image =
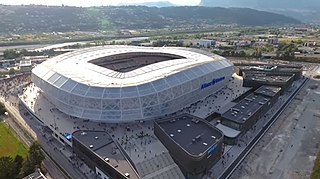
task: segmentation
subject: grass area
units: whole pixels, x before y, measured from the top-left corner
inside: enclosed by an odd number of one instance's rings
[[[25,158],[26,157],[28,152],[27,148],[23,145],[21,141],[16,137],[14,132],[10,129],[9,130],[9,126],[3,122],[0,122],[0,157],[3,156],[10,156],[14,158],[17,154],[18,154]]]
[[[305,38],[280,38],[279,41],[283,43],[292,43],[290,42],[297,43],[304,43],[309,41],[311,39]]]
[[[315,161],[315,162],[311,175],[310,179],[319,179],[320,177],[320,150],[317,155],[317,157]]]

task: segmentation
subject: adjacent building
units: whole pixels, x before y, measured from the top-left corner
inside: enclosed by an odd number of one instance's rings
[[[184,173],[187,178],[194,178],[198,177],[201,178],[202,174],[210,169],[220,158],[223,152],[223,136],[222,132],[210,124],[206,120],[190,115],[185,114],[179,116],[166,118],[166,119],[155,121],[154,126],[154,133],[168,150],[170,154],[175,161],[179,166]]]

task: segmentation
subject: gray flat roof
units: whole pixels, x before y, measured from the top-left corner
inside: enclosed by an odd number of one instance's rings
[[[220,123],[217,125],[216,126],[217,128],[222,131],[225,136],[230,138],[234,138],[238,136],[239,135],[241,131],[239,131],[224,125]]]
[[[46,179],[48,178],[44,176],[40,171],[37,170],[33,173],[32,173],[22,179]]]
[[[269,76],[263,75],[249,75],[245,77],[245,80],[263,81],[272,82],[286,82],[290,80],[293,76],[281,76],[267,75]]]
[[[77,139],[79,141],[89,149],[99,156],[121,173],[125,176],[125,173],[129,173],[131,178],[135,179],[139,179],[140,178],[133,167],[131,165],[123,155],[118,147],[107,132],[101,131],[77,131],[73,133],[73,138]]]
[[[222,117],[235,122],[240,123],[245,123],[248,118],[259,110],[265,103],[269,102],[270,99],[261,95],[256,95],[252,93],[246,97],[242,100],[236,105],[223,114],[222,113]]]
[[[277,95],[281,90],[281,87],[271,86],[264,85],[262,86],[253,92],[256,94],[258,94],[269,97],[273,97]]]
[[[180,146],[190,154],[193,155],[198,156],[202,154],[206,151],[212,146],[216,144],[224,135],[216,128],[202,119],[191,115],[184,114],[182,115],[159,121],[157,123],[167,134],[170,137]]]

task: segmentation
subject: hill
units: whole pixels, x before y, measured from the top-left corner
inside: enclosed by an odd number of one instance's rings
[[[180,7],[161,7],[163,8],[140,6],[117,6],[95,7],[86,8],[61,6],[8,6],[0,5],[0,33],[6,33],[11,32],[15,33],[38,32],[55,32],[78,31],[93,31],[106,30],[129,29],[148,29],[173,28],[177,28],[195,26],[200,26],[216,24],[232,24],[256,26],[272,25],[295,24],[300,23],[298,20],[277,14],[245,8],[227,8],[205,7],[194,7],[190,6]]]
[[[164,7],[175,6],[175,5],[167,1],[159,1],[157,2],[153,2],[137,3],[119,3],[118,6],[141,6],[156,7]]]
[[[320,10],[319,12],[320,4],[320,0],[270,0],[266,1],[258,0],[202,0],[199,6],[216,7],[242,7],[251,8],[273,12],[282,14],[293,17],[306,22],[320,22]]]

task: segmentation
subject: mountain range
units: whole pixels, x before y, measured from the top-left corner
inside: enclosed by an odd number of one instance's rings
[[[176,6],[176,5],[171,3],[168,1],[159,1],[155,2],[151,2],[137,3],[119,3],[118,6],[141,6],[156,7],[163,7]]]
[[[305,22],[313,22],[320,23],[320,0],[202,0],[199,6],[218,7],[243,7],[250,8],[267,11],[271,12],[278,13],[293,17]]]
[[[225,24],[235,24],[249,26],[268,26],[273,25],[296,24],[301,23],[296,19],[273,13],[245,8],[229,8],[211,7],[189,6],[179,7],[175,6],[159,8],[158,7],[136,6],[111,6],[91,7],[87,8],[66,6],[42,6],[38,5],[22,6],[16,6],[0,5],[0,33],[15,33],[52,32],[87,31],[102,31],[125,29],[153,29],[170,28],[174,29],[179,28],[200,27],[204,27],[208,25]]]

